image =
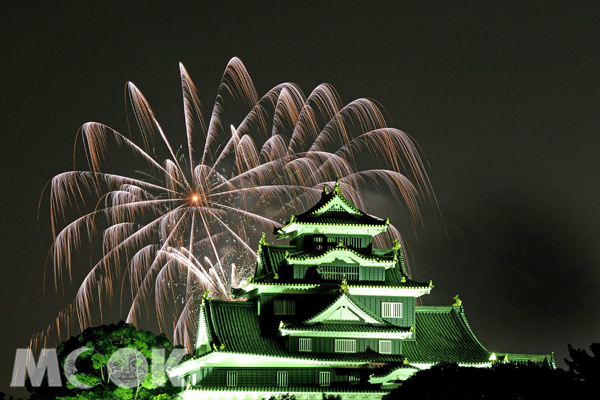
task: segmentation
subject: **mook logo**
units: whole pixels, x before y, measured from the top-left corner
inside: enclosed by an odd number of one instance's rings
[[[156,387],[162,387],[166,382],[165,376],[167,367],[171,368],[177,366],[185,354],[185,349],[173,349],[165,361],[164,349],[152,349],[150,365],[144,355],[137,349],[128,347],[120,349],[111,354],[103,369],[112,383],[120,387],[132,389],[142,384],[151,371],[151,384]],[[31,349],[17,349],[11,382],[11,387],[25,387],[26,376],[29,376],[32,387],[40,387],[47,373],[48,387],[59,387],[63,385],[56,349],[42,349],[37,364]],[[90,389],[98,385],[88,385],[80,381],[77,376],[78,372],[77,361],[82,354],[96,351],[88,347],[81,347],[68,354],[63,363],[64,376],[69,383],[79,389]],[[181,384],[178,377],[169,377],[171,382],[174,386]],[[98,358],[106,360],[105,355]]]

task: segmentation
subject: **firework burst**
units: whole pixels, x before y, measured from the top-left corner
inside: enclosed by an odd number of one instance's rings
[[[135,132],[124,135],[102,124],[89,122],[78,131],[89,165],[85,170],[65,172],[52,179],[50,187],[52,226],[55,239],[51,253],[57,290],[69,278],[78,288],[74,302],[59,314],[55,324],[60,340],[74,325],[83,330],[116,306],[127,321],[137,324],[149,318],[157,320],[162,330],[174,335],[177,342],[190,346],[195,326],[196,293],[208,289],[211,296],[231,300],[230,289],[244,280],[252,270],[256,255],[252,245],[263,231],[270,235],[286,216],[299,213],[318,200],[325,186],[331,186],[338,179],[344,195],[362,209],[369,210],[362,193],[369,188],[384,188],[396,200],[404,202],[416,221],[421,197],[435,202],[422,161],[411,139],[402,131],[387,127],[379,107],[368,99],[358,99],[344,106],[333,88],[327,84],[319,85],[308,97],[293,83],[280,84],[259,98],[244,65],[235,57],[227,64],[210,118],[204,121],[197,91],[184,67],[180,65],[186,133],[181,145],[172,145],[144,96],[131,82],[127,84],[127,95],[135,122]],[[74,255],[88,250],[92,260],[89,271],[80,281],[73,278],[80,266]],[[378,236],[379,245],[389,245],[398,232],[392,226],[388,235]]]

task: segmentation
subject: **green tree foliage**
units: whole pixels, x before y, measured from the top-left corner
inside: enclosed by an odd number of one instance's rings
[[[509,400],[566,399],[572,397],[573,390],[577,389],[577,383],[573,381],[565,371],[539,367],[525,364],[499,363],[490,368],[460,367],[456,364],[450,363],[441,363],[429,369],[418,372],[406,381],[403,385],[389,393],[384,400],[404,399],[419,400],[423,399],[434,400],[467,400],[476,399]]]
[[[151,350],[164,349],[164,356],[153,361],[158,364],[164,363],[164,370],[175,365],[167,365],[166,361],[173,350],[182,347],[176,346],[163,334],[157,336],[151,332],[137,329],[132,325],[122,321],[117,324],[105,325],[87,329],[79,335],[72,337],[58,346],[57,351],[62,381],[62,387],[48,387],[45,379],[42,386],[35,388],[28,384],[27,389],[32,393],[30,400],[46,399],[79,400],[113,399],[118,400],[131,399],[146,400],[144,399],[165,400],[173,398],[181,389],[172,385],[162,369],[152,370],[152,357],[160,355]],[[121,370],[128,367],[137,377],[134,385],[116,385]],[[80,354],[74,363],[69,355],[84,347],[91,349]],[[94,386],[84,390],[73,383],[73,379],[69,380],[68,376],[75,377],[83,385]],[[139,351],[145,357],[139,357],[132,349]],[[114,357],[114,353],[126,355],[123,357]]]

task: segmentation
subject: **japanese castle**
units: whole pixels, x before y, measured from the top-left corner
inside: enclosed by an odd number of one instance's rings
[[[409,279],[405,266],[403,251],[397,240],[393,249],[373,248],[373,237],[387,230],[390,222],[366,214],[347,201],[337,182],[332,192],[324,191],[321,200],[306,212],[292,218],[275,232],[278,239],[288,239],[288,246],[269,245],[264,234],[258,245],[256,273],[247,284],[233,291],[234,297],[247,298],[246,302],[210,300],[206,295],[202,302],[194,357],[168,373],[184,379],[185,385],[179,396],[183,399],[259,399],[289,393],[300,399],[321,399],[323,395],[341,395],[343,399],[378,399],[415,373],[443,361],[466,366],[488,367],[497,362],[530,362],[555,369],[553,355],[530,355],[489,352],[477,339],[470,328],[460,301],[447,306],[418,306],[415,299],[430,293],[434,285]]]

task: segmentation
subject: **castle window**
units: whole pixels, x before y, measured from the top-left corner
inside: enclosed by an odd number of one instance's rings
[[[355,281],[359,279],[359,266],[321,266],[320,268],[323,279],[330,280],[343,280],[344,278],[350,281],[354,280]]]
[[[320,371],[319,374],[319,385],[322,386],[330,386],[330,372],[326,371]]]
[[[299,338],[299,351],[304,352],[311,352],[312,350],[312,339],[310,338]]]
[[[324,250],[323,240],[324,238],[320,236],[314,236],[313,239],[313,250],[316,251],[320,251]]]
[[[336,339],[335,342],[335,352],[350,353],[352,353],[356,352],[356,340],[340,339]]]
[[[288,372],[286,371],[278,371],[277,374],[277,385],[281,387],[284,386],[288,386]]]
[[[392,345],[391,340],[380,340],[379,343],[379,353],[382,354],[391,354],[392,352]]]
[[[274,314],[277,315],[295,315],[295,301],[293,300],[280,300],[276,299],[275,301],[274,308]]]
[[[355,385],[360,384],[360,374],[356,372],[351,372],[349,375],[349,384],[351,385]]]
[[[402,303],[398,302],[381,302],[381,317],[386,318],[402,318]]]
[[[237,386],[238,384],[238,372],[236,371],[227,371],[227,386]]]

